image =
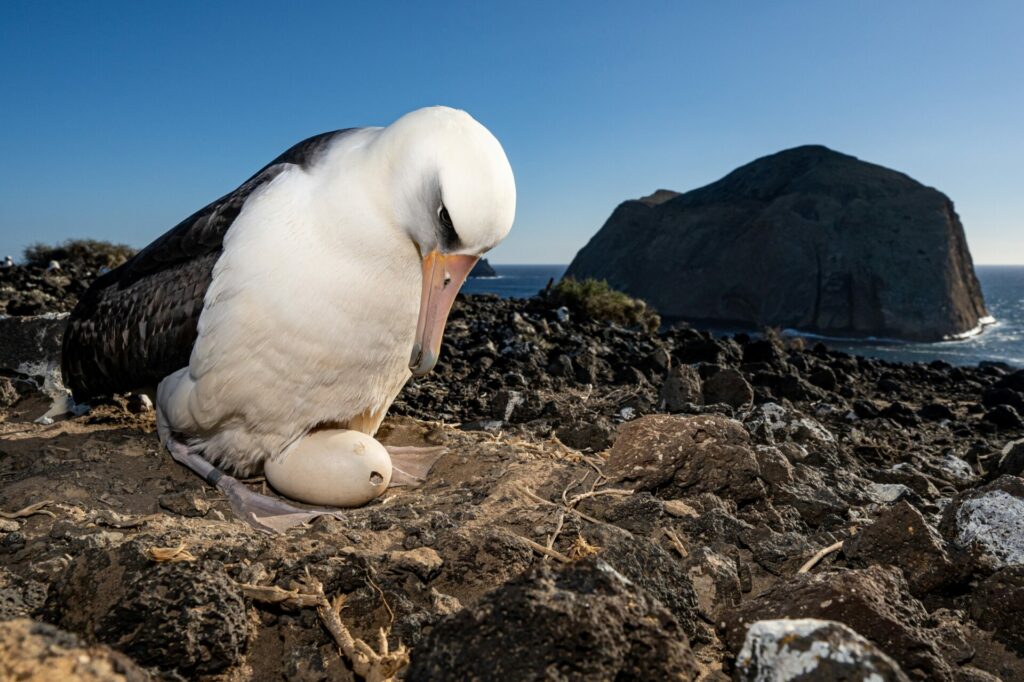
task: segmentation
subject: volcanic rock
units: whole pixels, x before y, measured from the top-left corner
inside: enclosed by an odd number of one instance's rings
[[[1009,475],[1004,475],[991,484],[958,495],[945,509],[940,527],[941,532],[962,557],[978,570],[988,573],[1009,565],[1024,563],[1024,479]]]
[[[704,382],[703,389],[703,396],[705,404],[725,404],[735,408],[740,408],[750,405],[754,397],[752,388],[739,371],[729,368],[717,372]]]
[[[1024,578],[1024,565],[1019,564],[1004,568],[982,581],[974,595],[971,606],[971,616],[983,628],[994,632],[997,639],[1004,642],[1019,654],[1024,655]]]
[[[914,595],[920,597],[953,581],[957,573],[945,550],[942,538],[927,522],[918,510],[904,500],[882,510],[873,523],[844,544],[844,552],[849,559],[866,564],[879,563],[895,566],[901,569]]]
[[[693,405],[700,405],[703,401],[702,381],[698,371],[690,365],[678,365],[669,369],[661,388],[659,398],[665,410],[671,413],[684,411]]]
[[[1024,440],[1017,440],[1009,443],[1002,449],[997,465],[999,472],[1016,476],[1020,476],[1024,475]]]
[[[131,656],[134,662],[187,676],[215,674],[239,663],[247,647],[249,635],[245,604],[238,586],[227,576],[223,565],[216,561],[151,564],[145,560],[139,548],[129,544],[113,550],[93,549],[86,552],[67,568],[47,599],[48,619],[87,637],[98,639]],[[102,586],[89,578],[101,566]],[[76,609],[66,608],[69,603],[78,604]]]
[[[74,635],[51,625],[26,619],[0,621],[0,680],[58,680],[72,682],[140,682],[151,679],[147,673],[125,656],[102,646],[89,646],[83,643]]]
[[[483,258],[477,262],[469,273],[468,278],[492,278],[497,277],[497,273],[489,263],[487,259]]]
[[[759,682],[763,680],[775,680],[779,682],[794,682],[802,680],[824,682],[846,682],[850,680],[871,680],[877,682],[904,682],[908,679],[897,663],[870,642],[848,627],[838,622],[814,619],[759,620],[750,626],[736,663],[737,679],[743,682]]]
[[[704,492],[726,494],[739,501],[747,501],[764,497],[765,491],[758,460],[747,432],[739,422],[717,415],[684,416],[650,415],[623,425],[608,457],[606,473],[614,482],[669,498]]]
[[[605,279],[615,288],[645,300],[666,317],[763,327],[780,326],[833,335],[871,335],[922,340],[937,340],[974,329],[988,315],[959,219],[949,197],[902,174],[820,146],[802,146],[755,160],[714,183],[659,203],[629,200],[619,205],[602,228],[575,257],[565,277]]]
[[[1006,404],[994,406],[994,408],[985,413],[984,420],[1002,429],[1018,429],[1024,426],[1024,420],[1014,407]]]
[[[694,679],[698,670],[685,635],[669,611],[601,560],[585,559],[558,573],[543,565],[493,591],[478,603],[440,621],[415,651],[405,679],[412,681],[443,679],[549,679],[572,680],[607,679]]]
[[[735,609],[726,611],[720,622],[720,628],[728,646],[738,653],[741,649],[749,629],[756,621],[783,618],[816,618],[841,622],[866,637],[898,661],[908,675],[914,679],[951,680],[953,675],[936,642],[937,635],[927,628],[928,614],[920,603],[907,595],[907,585],[898,569],[873,566],[863,570],[840,570],[816,574],[801,574],[787,584],[772,588]]]
[[[4,370],[28,377],[42,379],[49,369],[60,364],[61,343],[65,322],[64,315],[46,314],[32,317],[0,317],[0,370]]]

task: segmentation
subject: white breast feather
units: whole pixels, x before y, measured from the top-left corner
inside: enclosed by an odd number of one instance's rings
[[[224,253],[217,263],[199,323],[199,334],[190,359],[188,409],[192,423],[171,426],[195,434],[211,461],[229,464],[241,474],[249,471],[319,423],[345,421],[368,410],[385,410],[409,377],[408,362],[415,331],[420,286],[419,257],[412,244],[397,243],[390,227],[383,225],[373,197],[360,182],[334,178],[330,193],[324,194],[320,179],[296,167],[282,174],[250,198],[224,239]]]

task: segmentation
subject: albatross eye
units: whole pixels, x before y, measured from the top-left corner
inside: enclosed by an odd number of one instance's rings
[[[453,224],[449,213],[446,207],[442,205],[439,212],[439,218],[443,226],[447,228],[453,228]]]

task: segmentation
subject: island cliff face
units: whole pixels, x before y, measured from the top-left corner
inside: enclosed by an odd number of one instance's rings
[[[490,278],[497,277],[497,274],[486,258],[483,258],[476,263],[469,274],[467,278]]]
[[[606,279],[613,287],[648,301],[666,318],[759,327],[776,326],[835,336],[874,336],[918,340],[936,340],[971,331],[988,315],[959,218],[949,197],[902,174],[820,146],[802,146],[755,160],[714,183],[682,195],[663,189],[644,199],[623,202],[569,266],[566,277]]]

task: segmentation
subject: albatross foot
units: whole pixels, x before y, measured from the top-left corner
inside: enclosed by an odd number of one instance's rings
[[[255,529],[267,533],[283,533],[288,529],[308,522],[320,516],[339,516],[338,510],[322,508],[298,508],[281,499],[260,494],[251,490],[240,481],[218,469],[186,445],[171,438],[167,438],[166,446],[172,457],[178,462],[186,466],[223,492],[227,497],[235,515]]]
[[[384,446],[391,458],[392,466],[392,474],[389,487],[398,487],[403,486],[415,488],[423,484],[431,468],[447,449],[443,446],[398,446],[386,445]]]

